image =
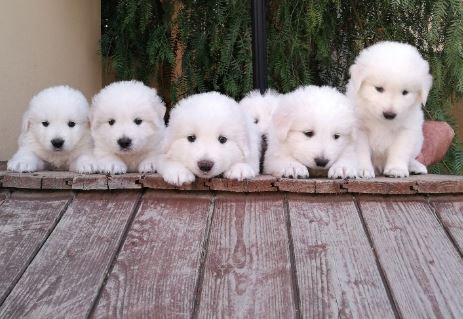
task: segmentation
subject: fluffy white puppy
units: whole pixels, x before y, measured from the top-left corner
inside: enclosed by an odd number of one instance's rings
[[[196,176],[204,178],[210,178],[222,174],[227,178],[241,180],[254,177],[258,172],[259,161],[258,148],[258,134],[252,120],[247,116],[233,99],[217,92],[209,92],[190,96],[180,101],[171,112],[170,119],[163,144],[163,153],[158,163],[158,171],[167,183],[178,185],[194,182]]]
[[[355,126],[356,122],[353,107],[347,97],[331,87],[305,86],[298,89],[281,97],[280,103],[273,115],[268,138],[268,147],[264,162],[264,173],[278,177],[301,178],[307,178],[309,174],[308,168],[327,169],[329,178],[356,178],[356,166],[354,142]]]
[[[432,77],[429,73],[429,67],[428,62],[424,60],[416,48],[407,44],[395,42],[380,42],[361,51],[355,62],[350,68],[350,78],[347,88],[347,95],[354,103],[360,126],[358,141],[358,157],[359,167],[358,176],[365,178],[375,177],[375,171],[391,177],[407,177],[410,172],[414,174],[427,174],[426,167],[414,159],[421,150],[423,139],[422,127],[423,123],[423,114],[421,106],[425,104],[432,84]]]
[[[248,93],[239,103],[243,109],[252,119],[254,123],[257,127],[260,135],[266,135],[269,127],[271,123],[271,118],[274,111],[278,105],[279,97],[282,96],[275,91],[270,89],[262,95],[259,90],[255,90]]]
[[[93,98],[90,113],[92,135],[95,143],[94,154],[99,163],[99,171],[104,173],[117,174],[128,172],[154,172],[156,168],[156,162],[160,144],[165,128],[163,119],[166,109],[164,104],[155,89],[145,86],[142,82],[134,81],[121,81],[110,84],[103,89]]]
[[[92,145],[89,127],[88,112],[89,108],[87,100],[81,92],[67,86],[54,86],[40,92],[31,99],[28,109],[23,117],[21,133],[18,142],[19,148],[7,165],[7,170],[18,172],[32,172],[49,168],[75,171],[81,173],[92,173],[96,169],[94,161],[91,157]]]

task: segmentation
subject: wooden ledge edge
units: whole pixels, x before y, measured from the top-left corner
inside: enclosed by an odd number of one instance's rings
[[[296,179],[277,178],[263,174],[251,180],[240,181],[221,178],[205,179],[198,178],[194,183],[178,187],[167,183],[157,174],[147,174],[131,173],[120,175],[111,175],[92,174],[88,175],[69,172],[48,171],[31,173],[16,173],[4,171],[0,171],[0,188],[34,189],[53,190],[105,190],[128,189],[138,189],[142,188],[164,190],[199,191],[218,191],[252,193],[259,192],[279,192],[322,194],[338,194],[347,193],[397,195],[404,194],[454,194],[463,193],[463,176],[431,175],[412,176],[407,178],[396,179],[383,177],[371,179],[359,179],[333,180],[324,178]]]

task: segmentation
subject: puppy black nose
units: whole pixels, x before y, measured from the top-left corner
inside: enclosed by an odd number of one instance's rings
[[[213,162],[209,160],[199,160],[197,164],[200,170],[204,172],[209,172],[212,168],[214,166],[214,162]]]
[[[317,166],[320,167],[324,167],[328,164],[329,160],[324,158],[315,158],[314,160]]]
[[[393,112],[389,111],[385,111],[387,112],[383,112],[383,115],[385,119],[391,120],[395,118],[397,114]]]
[[[64,144],[64,140],[61,138],[55,138],[51,140],[51,143],[55,149],[60,149],[62,148]]]
[[[126,149],[130,147],[132,143],[132,140],[130,138],[126,137],[122,137],[117,140],[117,142],[121,148],[122,149]]]

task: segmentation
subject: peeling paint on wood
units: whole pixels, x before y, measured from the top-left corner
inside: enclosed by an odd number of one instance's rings
[[[350,196],[316,196],[288,195],[288,202],[289,212],[291,223],[291,230],[301,303],[301,315],[306,318],[394,318],[394,312],[389,301],[386,290],[375,262],[375,258],[365,233],[355,205]]]
[[[358,202],[365,220],[381,265],[384,269],[386,278],[401,316],[405,318],[463,318],[463,264],[460,256],[451,242],[425,199],[418,197],[383,198],[381,202],[375,197],[366,197],[362,196]]]
[[[283,202],[283,197],[279,195],[234,195],[230,194],[219,196],[216,201],[210,234],[209,245],[197,318],[211,317],[234,318],[294,318],[296,309],[293,297],[290,265],[289,248]]]
[[[80,317],[84,318],[89,311],[114,257],[135,207],[139,196],[136,192],[125,191],[123,192],[103,192],[81,193],[73,201],[56,227],[3,304],[0,309],[0,318],[17,318],[26,316],[32,318],[76,318]]]

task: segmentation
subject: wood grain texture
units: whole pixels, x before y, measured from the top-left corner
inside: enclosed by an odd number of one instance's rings
[[[306,318],[394,318],[394,311],[387,296],[387,292],[376,264],[374,255],[364,230],[354,202],[351,196],[316,196],[288,195],[288,202],[295,261],[300,295],[302,316]]]
[[[222,191],[237,192],[268,192],[277,191],[277,188],[273,184],[277,179],[271,176],[265,175],[261,175],[252,179],[240,181],[231,179],[221,178],[214,178],[206,181],[205,184],[207,186],[212,190]]]
[[[463,264],[461,258],[449,239],[426,200],[419,197],[380,198],[374,197],[361,197],[359,203],[375,248],[400,314],[404,318],[463,318]]]
[[[108,188],[111,189],[139,189],[143,187],[140,183],[141,177],[142,179],[142,174],[138,173],[126,173],[128,174],[117,175],[113,175],[108,177]]]
[[[205,184],[206,179],[196,178],[194,182],[190,184],[186,184],[179,187],[166,183],[160,175],[156,174],[148,174],[143,176],[140,182],[144,187],[154,189],[168,189],[191,190],[210,190]]]
[[[418,193],[431,194],[454,193],[463,193],[463,176],[431,175],[433,174],[427,175],[421,175],[412,177],[415,179],[417,185],[415,187]]]
[[[150,318],[154,316],[158,318],[190,318],[193,311],[196,285],[200,267],[200,262],[208,223],[211,212],[211,195],[190,193],[177,194],[161,192],[147,192],[144,197],[138,213],[135,218],[119,256],[103,290],[92,318]]]
[[[283,203],[283,197],[279,195],[229,195],[219,195],[216,200],[210,233],[208,253],[205,265],[204,276],[197,318],[293,318],[295,314],[295,303],[293,295],[290,267],[289,247]]]
[[[61,216],[66,206],[72,197],[72,193],[66,192],[53,193],[47,192],[14,192],[0,207],[0,305],[40,248],[47,237],[53,229],[56,223]]]
[[[80,193],[73,201],[48,239],[11,292],[0,309],[0,318],[84,318],[88,312],[102,284],[110,264],[113,259],[129,220],[132,215],[139,197],[137,193],[126,191],[113,193],[105,192]]]
[[[412,180],[408,178],[401,179],[397,179],[384,177],[378,177],[374,179],[362,179],[350,180],[344,187],[351,193],[381,194],[414,194],[418,191],[415,188],[416,184],[416,180]]]
[[[34,189],[41,189],[41,184],[42,176],[38,173],[19,173],[7,172],[2,181],[2,187],[11,188]]]
[[[433,205],[444,226],[447,230],[450,235],[457,246],[461,254],[463,254],[463,197],[459,196],[455,196],[451,197],[446,197],[431,199]]]
[[[88,175],[78,175],[73,178],[72,185],[72,189],[79,190],[106,190],[109,188],[108,185],[108,180],[107,176],[103,175],[94,174],[90,174]]]

